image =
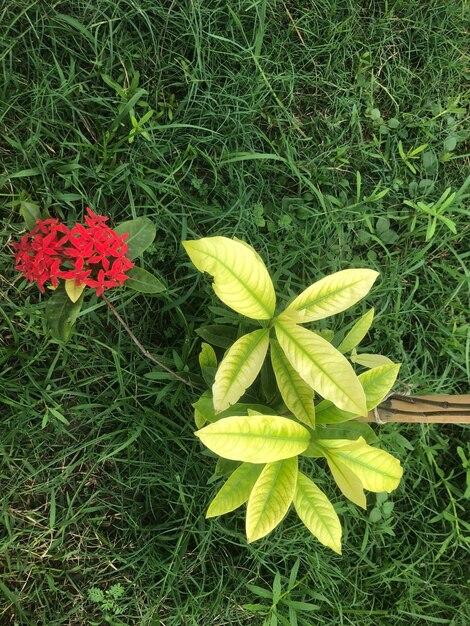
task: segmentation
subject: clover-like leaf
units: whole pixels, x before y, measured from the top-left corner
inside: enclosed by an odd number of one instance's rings
[[[270,319],[274,315],[276,299],[273,284],[266,268],[258,254],[247,244],[224,237],[209,237],[194,241],[184,241],[183,245],[191,260],[198,269],[210,273],[214,278],[213,288],[216,294],[225,304],[241,314],[256,320]]]

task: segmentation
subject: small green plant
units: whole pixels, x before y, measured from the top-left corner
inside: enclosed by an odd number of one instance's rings
[[[449,217],[444,213],[461,213],[469,215],[469,211],[461,207],[461,200],[466,197],[463,192],[470,183],[470,176],[458,191],[452,192],[450,186],[445,190],[437,201],[429,203],[418,201],[414,202],[408,200],[404,200],[404,204],[416,210],[409,227],[412,233],[415,229],[417,221],[420,215],[427,215],[426,241],[431,240],[435,234],[436,228],[439,222],[445,225],[453,234],[457,233],[456,222]]]
[[[361,507],[366,508],[365,489],[377,492],[392,492],[403,474],[399,461],[386,452],[368,445],[371,428],[351,421],[375,408],[390,390],[398,374],[399,366],[378,355],[357,355],[356,348],[367,332],[373,319],[373,309],[364,314],[335,347],[330,332],[326,337],[302,326],[346,310],[367,294],[378,276],[377,272],[367,269],[346,269],[324,278],[310,286],[281,311],[277,312],[274,286],[262,259],[253,248],[244,242],[223,237],[212,237],[182,243],[195,267],[214,276],[213,290],[225,304],[262,327],[224,344],[228,348],[220,363],[212,346],[203,343],[200,360],[205,381],[213,379],[212,389],[203,393],[195,405],[196,434],[207,447],[222,458],[216,471],[220,475],[230,475],[209,506],[207,517],[217,516],[234,510],[247,502],[246,531],[248,542],[262,538],[279,524],[293,503],[298,516],[321,543],[341,554],[341,524],[330,500],[302,470],[316,458],[325,459],[339,488],[346,497]],[[371,368],[357,376],[346,353],[351,353],[351,361]],[[223,330],[212,327],[212,337],[225,339]],[[252,387],[261,371],[259,391]],[[264,362],[269,349],[271,362]],[[323,399],[315,404],[316,392]],[[264,402],[258,402],[260,388]]]
[[[123,602],[125,590],[121,584],[118,583],[111,586],[108,590],[104,591],[98,587],[93,587],[88,590],[88,597],[89,601],[95,604],[102,613],[102,620],[113,626],[126,626],[119,620],[115,617],[123,613],[125,609]],[[90,621],[91,626],[98,626],[102,621]]]
[[[140,73],[135,71],[128,87],[124,85],[120,85],[109,76],[105,74],[100,75],[104,82],[110,87],[115,90],[116,94],[121,98],[121,102],[118,108],[118,114],[108,134],[107,139],[109,140],[119,127],[123,124],[128,114],[131,125],[128,136],[128,142],[132,144],[136,136],[142,136],[146,141],[150,141],[150,136],[145,127],[155,113],[153,109],[149,108],[149,103],[143,98],[147,95],[147,91],[139,87]],[[143,115],[136,112],[136,106],[147,111]]]
[[[53,293],[46,303],[46,321],[54,339],[65,342],[69,339],[83,304],[87,288],[96,290],[96,296],[102,296],[105,290],[123,285],[136,291],[149,294],[159,293],[164,290],[163,284],[152,274],[136,265],[133,260],[147,249],[155,238],[156,229],[151,220],[143,217],[121,223],[113,229],[106,225],[107,217],[99,216],[88,209],[84,224],[78,223],[70,228],[56,218],[42,214],[39,205],[22,198],[19,203],[19,209],[28,230],[19,243],[14,243],[16,267],[30,282],[35,282],[43,294],[48,289],[52,289]]]
[[[258,602],[243,605],[243,608],[250,613],[264,617],[263,626],[277,626],[277,624],[281,624],[285,626],[296,626],[298,623],[298,613],[307,613],[319,610],[319,605],[304,601],[295,597],[296,590],[302,583],[304,578],[297,580],[297,577],[301,559],[297,559],[290,573],[286,589],[283,591],[281,575],[279,571],[276,572],[271,589],[264,588],[257,585],[249,584],[246,585],[251,592],[260,599]]]
[[[415,148],[413,147],[409,149],[405,152],[403,145],[401,139],[398,143],[398,148],[399,154],[402,160],[408,168],[414,175],[418,172],[411,161],[420,158],[420,154],[428,147],[428,144],[423,144]]]

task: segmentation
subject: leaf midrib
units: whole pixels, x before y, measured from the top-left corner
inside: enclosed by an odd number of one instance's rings
[[[338,293],[352,287],[363,281],[359,279],[354,282],[346,287],[337,288],[337,289],[317,298],[317,299],[312,301],[308,301],[303,306],[296,307],[291,310],[301,311],[309,308],[319,304],[326,299],[336,296]],[[286,311],[290,309],[289,306]]]
[[[314,501],[313,506],[312,507],[320,520],[321,520],[323,527],[326,531],[333,543],[335,544],[336,538],[332,531],[330,526],[327,522],[332,520],[333,515],[323,514],[323,515],[319,512],[319,508]],[[302,476],[308,480],[310,480],[309,478],[300,472],[299,472],[297,480],[296,490],[299,490],[300,496],[310,501],[314,498],[310,498],[308,488],[302,485],[302,478],[299,482],[299,477]],[[331,503],[327,497],[318,487],[313,481],[311,481],[314,486],[318,489],[319,493],[314,492],[316,497],[320,494],[325,497],[330,505]],[[294,497],[294,506],[295,504],[295,495]]]
[[[247,432],[230,432],[225,431],[221,432],[217,432],[209,433],[205,436],[215,436],[219,437],[224,436],[238,436],[255,439],[270,440],[278,441],[295,442],[309,442],[311,438],[307,430],[306,432],[306,436],[288,436],[264,435],[259,435]]]
[[[257,297],[255,293],[247,284],[243,282],[237,274],[218,257],[204,250],[203,254],[215,260],[223,266],[250,294],[258,305],[268,314],[268,320],[274,315],[274,311],[270,311],[264,303]],[[271,279],[268,273],[268,275],[269,279]]]
[[[265,520],[264,515],[267,508],[267,503],[272,497],[280,475],[283,469],[286,473],[289,468],[285,469],[286,466],[283,464],[287,461],[291,461],[292,457],[291,458],[285,459],[278,461],[273,462],[279,465],[276,469],[275,476],[272,478],[269,490],[264,499],[262,509],[262,513],[258,515],[258,520],[256,524],[252,530],[252,535],[256,533],[261,522]],[[296,493],[294,488],[293,495]]]
[[[300,350],[310,361],[314,363],[317,368],[339,389],[344,393],[344,394],[354,405],[358,410],[359,416],[363,413],[359,409],[359,407],[354,400],[321,366],[315,361],[313,361],[311,354],[305,350],[301,344],[297,342],[295,338],[287,332],[285,327],[280,323],[277,320],[275,324],[276,329],[280,328],[284,333]],[[345,359],[345,357],[339,353],[341,357]],[[321,341],[322,337],[317,336]]]
[[[335,456],[339,457],[340,461],[346,464],[348,460],[352,464],[356,464],[368,470],[378,474],[385,477],[397,480],[397,476],[390,474],[384,471],[380,471],[378,468],[368,465],[354,457],[347,456],[345,453],[340,451],[340,449],[335,449],[335,451],[330,451],[329,454],[334,457]],[[354,470],[350,470],[354,473]],[[361,480],[359,476],[359,480]]]
[[[248,360],[259,346],[262,341],[269,332],[269,329],[260,329],[247,334],[243,336],[238,340],[251,336],[252,338],[255,333],[260,333],[259,338],[256,338],[256,342],[253,344],[248,344],[246,347],[246,351],[243,356],[246,358],[240,359],[238,364],[234,369],[233,375],[229,377],[229,385],[223,396],[224,401],[231,390],[231,386],[236,379],[241,370],[246,364]],[[231,346],[233,347],[236,342]]]
[[[288,362],[287,357],[282,349],[279,344],[279,348],[271,341],[271,349],[273,352],[273,344],[275,353],[278,349],[282,354],[278,357],[278,361],[281,365],[281,366],[291,385],[291,388],[294,392],[304,411],[307,417],[309,416],[308,408],[304,402],[304,401],[297,389],[297,387],[293,379],[291,371],[288,368],[283,358],[284,355]],[[302,380],[306,385],[309,384]],[[292,368],[294,371],[295,372],[294,368]]]

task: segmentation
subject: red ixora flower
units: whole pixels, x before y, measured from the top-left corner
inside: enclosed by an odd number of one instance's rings
[[[104,290],[123,284],[130,277],[125,273],[135,265],[126,255],[128,248],[126,243],[127,233],[119,235],[105,224],[108,218],[96,215],[88,207],[84,225],[77,223],[70,229],[54,218],[38,220],[34,229],[23,237],[19,243],[14,243],[16,267],[29,280],[37,283],[43,293],[45,281],[51,280],[53,287],[57,287],[59,278],[75,281],[76,286],[85,285],[95,288],[98,296],[102,295]]]

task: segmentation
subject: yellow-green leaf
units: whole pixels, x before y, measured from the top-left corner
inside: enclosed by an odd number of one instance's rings
[[[287,459],[267,464],[261,473],[252,490],[248,501],[246,519],[246,532],[248,542],[252,542],[265,536],[281,522],[288,510],[295,492],[298,470],[298,461],[297,457]]]
[[[195,424],[197,428],[202,428],[206,422],[207,421],[205,416],[200,410],[196,409],[195,408],[194,415]]]
[[[265,266],[258,254],[247,244],[224,237],[207,237],[196,241],[184,241],[183,245],[192,262],[201,271],[206,271],[214,277],[213,287],[216,294],[225,304],[241,314],[256,320],[269,319],[274,315],[276,301],[273,283]]]
[[[86,286],[85,283],[77,285],[75,279],[65,280],[65,290],[70,300],[74,303],[78,301],[82,294]]]
[[[318,443],[327,449],[327,459],[333,458],[335,463],[339,462],[357,476],[365,489],[375,492],[392,492],[398,485],[403,473],[399,460],[387,452],[368,445],[361,436],[354,444],[347,440],[343,440],[343,446],[340,440],[322,440]]]
[[[393,364],[393,362],[387,357],[383,355],[376,354],[364,353],[358,354],[353,351],[350,357],[351,361],[358,364],[368,368],[374,368],[382,365]]]
[[[252,489],[256,482],[264,466],[260,464],[243,463],[234,471],[221,488],[211,503],[206,514],[206,518],[208,518],[224,514],[235,510],[247,501]]]
[[[357,505],[366,510],[366,498],[362,483],[356,474],[349,469],[339,458],[327,451],[325,454],[330,470],[336,483],[344,496]]]
[[[337,272],[318,281],[309,287],[296,298],[285,310],[280,316],[280,319],[287,320],[298,323],[305,323],[325,318],[343,311],[355,304],[367,294],[378,276],[378,272],[368,269],[348,269]]]
[[[377,406],[391,390],[396,380],[401,364],[387,363],[371,369],[359,375],[359,379],[364,389],[366,396],[367,410],[371,410]]]
[[[395,381],[399,371],[400,365],[392,363],[373,368],[359,375],[358,378],[362,385],[365,393],[367,409],[369,411],[376,407],[390,391]],[[344,422],[358,417],[359,414],[340,410],[330,400],[324,400],[316,406],[316,421],[320,424],[331,424]]]
[[[303,380],[292,366],[276,340],[272,339],[270,343],[271,355],[271,360],[277,384],[283,400],[289,410],[302,422],[313,428],[315,427],[315,411],[313,402],[314,396],[314,390]]]
[[[310,440],[310,435],[305,427],[290,419],[279,416],[265,415],[257,416],[231,416],[208,425],[195,433],[208,448],[220,456],[229,459],[255,463],[266,463],[280,460],[296,456],[306,449]]]
[[[298,372],[305,382],[325,398],[330,400],[341,409],[360,415],[366,415],[367,411],[364,391],[352,367],[345,357],[327,341],[318,335],[300,326],[287,322],[276,320],[275,324],[276,334],[281,347],[294,369]]]
[[[215,352],[211,345],[202,341],[201,345],[201,349],[199,355],[199,364],[201,369],[206,368],[217,368],[217,357]]]
[[[213,400],[216,413],[224,410],[237,401],[256,378],[260,370],[266,355],[269,344],[269,329],[260,329],[247,334],[239,338],[226,353],[217,371],[213,388]]]
[[[294,497],[294,505],[298,516],[314,536],[324,545],[330,548],[337,553],[341,555],[341,542],[342,530],[339,518],[327,496],[309,478],[300,472],[298,473],[296,489]]]
[[[345,353],[349,352],[359,345],[360,343],[366,335],[370,328],[374,317],[374,308],[370,308],[363,316],[361,316],[344,338],[338,347],[338,349],[341,353]]]

